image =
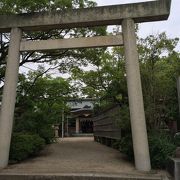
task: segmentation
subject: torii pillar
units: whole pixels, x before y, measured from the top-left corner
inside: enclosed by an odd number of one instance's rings
[[[16,97],[16,90],[18,78],[19,65],[20,55],[20,51],[21,33],[21,29],[17,28],[12,28],[11,31],[11,36],[8,54],[6,70],[5,77],[5,81],[3,91],[2,103],[0,117],[0,168],[4,168],[8,165],[9,153],[10,149],[11,135],[13,124],[14,112]]]
[[[135,28],[135,24],[133,19],[124,19],[122,23],[122,27],[124,43],[125,51],[126,66],[127,80],[128,91],[129,103],[132,134],[133,144],[135,163],[135,165],[138,170],[145,171],[150,171],[151,168],[148,142],[146,126],[144,108],[142,91],[140,73],[139,65],[137,48],[136,41]]]

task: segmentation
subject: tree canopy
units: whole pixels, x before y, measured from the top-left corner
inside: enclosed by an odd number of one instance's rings
[[[61,50],[42,52],[25,52],[21,54],[20,67],[30,63],[39,64],[45,63],[54,67],[63,73],[71,71],[74,68],[81,65],[87,66],[89,62],[94,61],[92,54],[98,54],[99,49],[83,49],[79,50]],[[54,0],[50,1],[44,0],[37,1],[33,0],[24,1],[20,0],[3,0],[0,4],[0,14],[8,13],[26,13],[48,11],[52,11],[65,9],[69,8],[70,9],[77,8],[92,7],[96,6],[96,3],[90,0]],[[39,32],[41,31],[33,32],[23,32],[23,39],[32,40],[60,39],[65,38],[86,37],[100,35],[106,35],[106,27],[93,27],[91,28],[84,28],[62,29],[57,29],[45,31]],[[3,32],[1,35],[0,62],[1,69],[0,70],[0,79],[2,83],[4,80],[4,76],[6,64],[6,60],[8,51],[10,35]]]

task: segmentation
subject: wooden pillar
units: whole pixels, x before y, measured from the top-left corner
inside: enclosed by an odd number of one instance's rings
[[[78,135],[80,128],[79,130],[80,126],[79,128],[80,124],[78,116],[76,119],[76,132]]]
[[[68,138],[69,135],[69,116],[67,116],[67,121],[66,130],[66,134]]]

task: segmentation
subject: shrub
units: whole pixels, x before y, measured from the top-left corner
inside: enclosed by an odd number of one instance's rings
[[[152,132],[148,134],[149,142],[149,148],[151,160],[151,164],[153,168],[165,168],[169,160],[169,157],[174,155],[174,154],[176,147],[171,136],[166,133],[160,132]],[[127,155],[129,159],[133,159],[134,157],[132,140],[131,135],[126,135],[125,138],[124,136],[120,142],[120,145],[119,150]]]
[[[119,149],[119,145],[121,140],[117,139],[119,140],[115,139],[112,139],[112,148],[119,150],[117,149]]]
[[[37,153],[38,152],[44,147],[45,143],[44,139],[40,138],[39,135],[35,134],[32,134],[14,133],[12,137],[10,153],[10,160],[19,161],[23,160],[29,157],[30,156],[36,155]]]
[[[177,132],[175,136],[174,137],[174,141],[176,146],[179,147],[180,147],[180,131],[178,134]]]
[[[29,110],[30,111],[26,111],[20,118],[15,120],[15,122],[14,129],[13,129],[15,133],[27,132],[33,134],[37,134],[42,138],[45,140],[46,144],[53,142],[54,138],[54,132],[52,128],[53,120],[51,120],[47,114],[42,111],[43,112],[36,112]]]
[[[162,133],[152,132],[149,136],[149,143],[150,149],[151,163],[153,168],[165,168],[169,160],[169,157],[174,155],[174,154],[176,147],[171,136],[166,133],[160,132]]]
[[[44,139],[46,144],[49,144],[53,142],[54,138],[54,132],[51,126],[50,125],[48,126],[49,125],[46,126],[41,128],[38,133],[40,137]]]
[[[129,134],[125,136],[121,139],[119,146],[119,149],[120,151],[128,156],[128,159],[132,160],[133,158],[134,160],[134,156],[133,147],[132,138],[131,134]]]

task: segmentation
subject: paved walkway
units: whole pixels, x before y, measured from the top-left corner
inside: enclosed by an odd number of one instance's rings
[[[109,173],[107,172],[114,173],[134,171],[134,167],[132,164],[125,160],[123,155],[116,150],[105,146],[93,141],[93,138],[89,137],[83,138],[79,138],[64,138],[63,140],[59,139],[58,143],[50,145],[41,152],[40,156],[36,157],[37,158],[30,159],[19,164],[7,166],[9,167],[4,170],[4,172],[12,173],[16,172],[17,173],[91,173],[95,172],[102,173]]]
[[[64,174],[73,173],[78,173],[111,174],[140,174],[140,172],[136,171],[133,164],[127,161],[125,157],[118,151],[109,147],[105,146],[93,141],[93,138],[88,137],[84,138],[64,138],[63,140],[59,140],[58,143],[52,144],[48,146],[42,151],[38,157],[24,161],[18,164],[8,166],[6,169],[0,171],[0,175],[3,174],[55,174],[66,173]]]

